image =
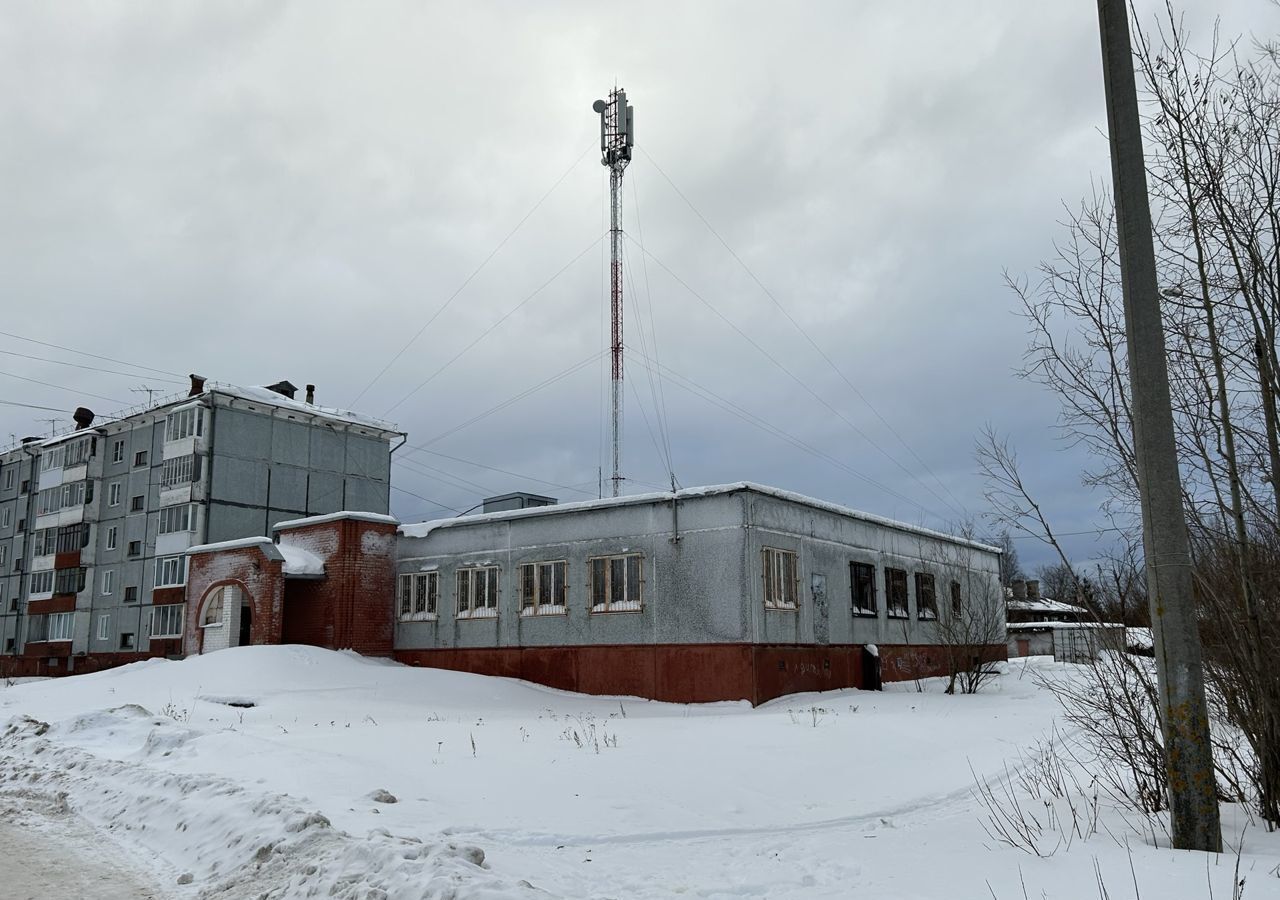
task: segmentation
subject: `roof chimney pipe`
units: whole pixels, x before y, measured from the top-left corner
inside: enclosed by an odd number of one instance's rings
[[[307,384],[306,386],[305,403],[314,405],[315,400],[315,384]]]
[[[1010,585],[1013,599],[1019,601],[1027,599],[1028,592],[1027,587],[1027,581],[1020,579],[1011,581]]]
[[[1026,583],[1026,591],[1028,599],[1032,600],[1036,600],[1040,599],[1039,582],[1038,580],[1028,580]]]
[[[204,392],[206,379],[205,377],[193,373],[189,375],[190,381],[190,388],[188,396],[197,396]]]
[[[73,414],[73,419],[76,424],[76,429],[81,430],[90,427],[96,415],[86,407],[78,407]]]

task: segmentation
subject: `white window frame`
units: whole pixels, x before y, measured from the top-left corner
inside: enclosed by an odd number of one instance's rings
[[[799,601],[799,558],[795,551],[782,548],[764,547],[762,551],[762,576],[764,605],[765,609],[792,611],[798,609]]]
[[[501,570],[498,566],[484,565],[460,566],[455,572],[455,619],[488,619],[497,617]]]
[[[3,569],[7,566],[8,558],[8,544],[0,544],[0,576],[4,575]]]
[[[517,570],[517,590],[520,600],[520,616],[566,615],[568,602],[568,561],[564,559],[521,563]]]
[[[185,555],[174,555],[176,556],[158,557],[155,561],[155,575],[154,588],[178,587],[186,584],[187,574],[187,561]]]
[[[106,570],[102,573],[101,588],[101,595],[105,596],[109,596],[113,594],[114,582],[114,570]]]
[[[9,490],[13,489],[15,481],[16,470],[10,466],[4,473],[4,489]]]
[[[117,549],[117,544],[118,530],[117,526],[108,526],[106,530],[105,550],[112,551]]]
[[[120,650],[136,650],[136,635],[132,632],[125,632],[120,634],[119,642],[118,646]]]
[[[439,571],[434,571],[423,572],[403,573],[399,575],[397,589],[397,612],[400,621],[433,621],[438,618],[439,598]]]
[[[97,641],[107,641],[109,634],[110,616],[107,614],[99,614],[97,622],[98,626],[97,631]]]
[[[152,606],[149,627],[151,639],[166,639],[179,638],[183,636],[185,621],[185,603]],[[156,629],[158,625],[164,628],[164,632]]]
[[[0,514],[0,528],[6,528],[10,527],[12,518],[12,509],[6,506]]]
[[[190,406],[169,413],[165,418],[164,427],[164,437],[165,443],[202,435],[202,418],[200,406]]]
[[[198,475],[201,468],[199,454],[192,453],[181,456],[164,460],[162,465],[161,484],[162,490],[194,483],[198,480]]]
[[[120,505],[121,499],[121,482],[117,481],[109,484],[108,489],[108,505],[111,507],[116,507]]]
[[[159,510],[158,521],[158,535],[189,532],[196,532],[196,517],[195,504],[181,504],[173,506],[163,507]]]
[[[52,594],[54,586],[54,569],[45,569],[31,572],[28,583],[28,596],[34,595]]]
[[[113,441],[112,452],[112,464],[118,464],[124,462],[125,458],[125,441],[122,439],[117,439]]]
[[[645,556],[639,553],[625,553],[590,557],[587,562],[588,572],[588,598],[591,613],[640,612],[643,608],[645,573]],[[621,565],[622,573],[623,595],[620,599],[613,596],[614,580],[612,576],[615,565]]]

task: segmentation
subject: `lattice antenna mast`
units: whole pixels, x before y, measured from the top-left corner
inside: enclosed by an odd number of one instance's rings
[[[612,447],[612,497],[620,496],[622,483],[621,464],[623,381],[623,281],[621,253],[621,190],[623,174],[632,157],[634,142],[634,109],[627,104],[625,91],[616,87],[609,93],[609,100],[596,100],[592,108],[600,115],[602,164],[610,169],[611,328],[612,386],[612,420],[611,425]]]

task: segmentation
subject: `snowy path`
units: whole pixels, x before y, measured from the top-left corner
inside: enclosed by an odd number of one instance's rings
[[[0,821],[0,893],[7,900],[45,900],[52,897],[93,898],[97,900],[166,900],[169,894],[147,883],[136,867],[122,861],[122,854],[109,843],[105,845],[101,834],[69,812],[47,810],[48,804],[14,803],[13,798],[5,798],[6,810]]]

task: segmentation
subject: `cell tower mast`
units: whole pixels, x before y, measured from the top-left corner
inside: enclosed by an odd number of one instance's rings
[[[600,115],[602,164],[610,169],[611,329],[612,385],[612,497],[618,497],[621,492],[621,437],[623,390],[623,282],[621,252],[621,190],[623,174],[632,157],[634,142],[634,109],[627,104],[625,91],[616,87],[609,93],[609,100],[596,100],[592,108]]]

